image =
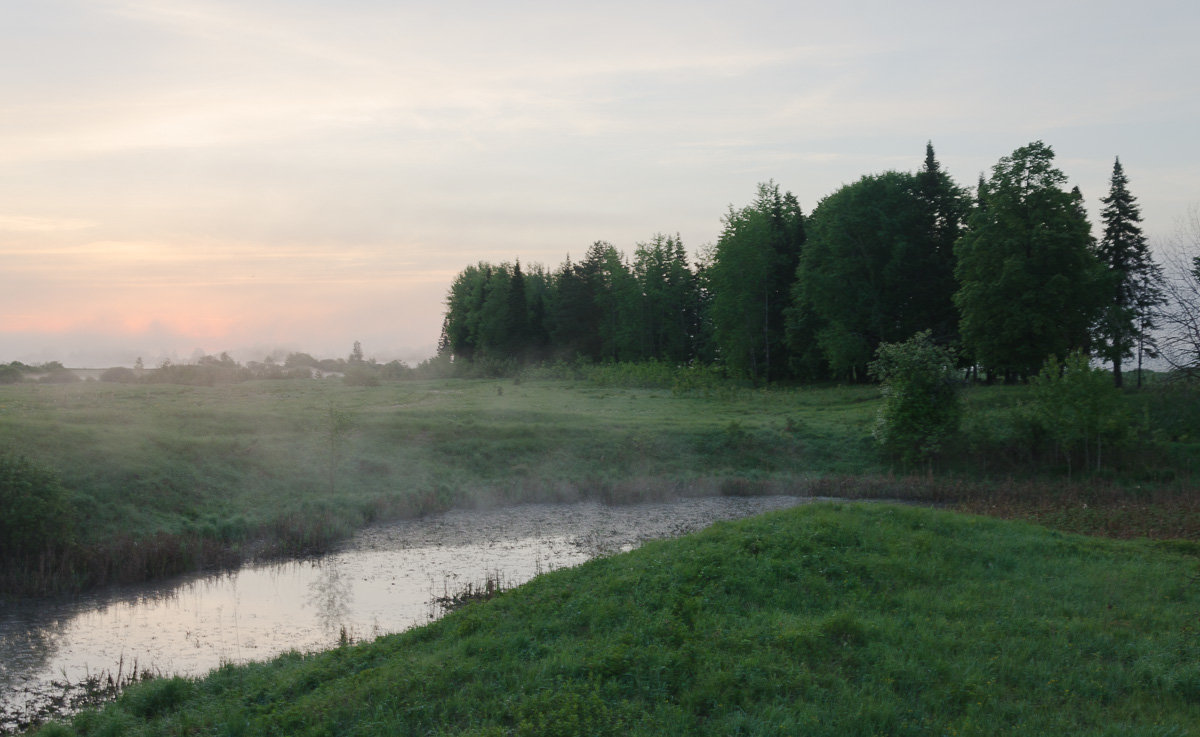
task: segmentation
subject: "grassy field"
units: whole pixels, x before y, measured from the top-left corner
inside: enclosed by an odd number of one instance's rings
[[[1180,537],[1200,536],[1191,465],[1198,452],[1196,404],[1136,394],[1144,419],[1161,436],[1151,445],[1112,460],[1133,469],[1062,480],[1056,469],[1015,440],[1023,432],[1013,410],[1024,388],[982,387],[967,392],[967,426],[942,466],[898,476],[870,437],[881,397],[877,386],[678,392],[546,380],[517,382],[510,379],[391,382],[376,386],[348,386],[336,381],[262,381],[213,387],[88,382],[64,385],[20,384],[0,387],[0,449],[55,470],[63,481],[76,514],[71,550],[39,562],[38,570],[0,570],[0,590],[15,592],[147,578],[208,565],[232,565],[251,556],[313,552],[375,520],[416,515],[457,505],[590,498],[615,502],[693,494],[811,493],[820,495],[890,497],[963,504],[976,511],[1040,519],[1083,531]],[[1111,511],[1106,517],[1054,514],[1086,504]]]
[[[133,686],[115,704],[42,729],[40,735],[491,735],[1092,735],[1151,736],[1195,734],[1200,721],[1200,560],[1196,546],[1106,540],[1065,534],[1022,523],[923,508],[886,505],[824,504],[716,526],[701,533],[542,576],[489,602],[473,604],[423,628],[318,654],[291,654],[268,663],[222,668],[202,680],[163,679]]]

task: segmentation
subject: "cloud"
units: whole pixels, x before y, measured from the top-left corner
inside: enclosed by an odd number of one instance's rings
[[[53,218],[0,214],[0,231],[5,231],[21,233],[35,233],[59,231],[73,231],[82,230],[94,227],[97,223],[93,221],[67,218]]]

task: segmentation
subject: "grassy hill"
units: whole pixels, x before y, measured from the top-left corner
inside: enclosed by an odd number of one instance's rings
[[[114,705],[41,730],[42,735],[400,735],[998,735],[1193,735],[1200,724],[1200,562],[1195,544],[1103,540],[1060,533],[1027,524],[906,506],[822,504],[712,527],[698,534],[542,576],[487,603],[474,604],[424,628],[319,654],[291,654],[269,663],[222,668],[203,680],[164,679],[134,686]]]

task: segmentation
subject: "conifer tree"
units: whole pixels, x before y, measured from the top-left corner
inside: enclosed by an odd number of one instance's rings
[[[804,216],[794,195],[780,192],[778,185],[770,182],[758,185],[758,195],[752,205],[739,209],[731,208],[725,217],[722,233],[714,248],[711,264],[705,268],[705,278],[712,295],[710,312],[714,340],[719,357],[729,369],[758,381],[769,381],[787,377],[789,363],[784,344],[784,317],[805,236]]]
[[[1100,200],[1104,206],[1101,212],[1103,231],[1097,253],[1107,270],[1110,282],[1108,303],[1098,325],[1097,334],[1100,355],[1112,363],[1115,386],[1122,387],[1122,361],[1137,352],[1139,360],[1147,350],[1153,351],[1154,309],[1164,302],[1161,269],[1153,260],[1140,225],[1141,219],[1140,208],[1128,188],[1128,181],[1118,157],[1114,162],[1109,194]]]

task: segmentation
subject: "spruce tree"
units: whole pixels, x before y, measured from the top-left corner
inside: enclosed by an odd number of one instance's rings
[[[1137,352],[1139,363],[1143,354],[1153,350],[1154,309],[1163,303],[1161,268],[1152,259],[1145,236],[1142,232],[1140,208],[1128,188],[1128,181],[1118,157],[1114,162],[1109,194],[1102,199],[1103,234],[1098,247],[1098,255],[1109,274],[1109,299],[1097,329],[1100,355],[1112,363],[1115,386],[1122,387],[1122,361]],[[1137,379],[1140,387],[1140,371]]]

